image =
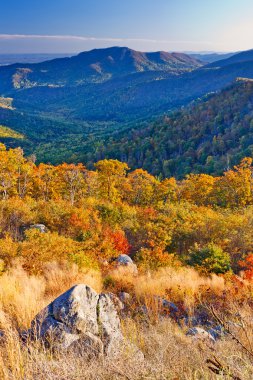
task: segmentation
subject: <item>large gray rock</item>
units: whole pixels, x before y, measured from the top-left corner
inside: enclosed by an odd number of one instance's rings
[[[111,294],[97,294],[93,289],[86,285],[77,285],[72,288],[57,298],[49,305],[38,314],[32,322],[28,335],[26,331],[23,336],[29,335],[33,338],[40,340],[44,343],[46,347],[50,347],[56,350],[64,350],[68,349],[75,350],[81,350],[89,356],[99,356],[103,355],[112,356],[118,355],[127,343],[122,335],[119,317],[115,306]],[[138,351],[137,347],[133,347],[133,350]]]
[[[110,356],[116,354],[120,350],[120,346],[124,343],[124,339],[122,333],[121,334],[120,321],[117,312],[113,303],[109,295],[104,294],[100,294],[98,302],[98,322],[101,334],[101,338],[104,344],[104,349],[106,354]]]
[[[79,285],[72,288],[62,295],[53,301],[52,305],[53,311],[53,315],[55,319],[76,330],[76,332],[84,333],[88,331],[94,334],[98,334],[97,315],[97,305],[99,296],[97,294],[93,289],[88,286],[84,285]]]

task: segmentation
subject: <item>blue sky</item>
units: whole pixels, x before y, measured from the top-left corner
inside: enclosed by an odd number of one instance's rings
[[[253,0],[247,0],[7,0],[0,0],[1,21],[0,26],[0,53],[15,53],[50,52],[54,53],[77,52],[90,49],[111,46],[128,46],[137,50],[148,51],[164,50],[169,51],[233,51],[244,50],[253,48]]]

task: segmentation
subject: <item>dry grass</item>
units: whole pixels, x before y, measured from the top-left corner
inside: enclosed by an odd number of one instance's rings
[[[208,368],[206,361],[216,356],[233,375],[237,375],[242,380],[253,380],[253,368],[251,358],[229,337],[222,339],[214,345],[210,343],[201,342],[186,336],[176,323],[169,318],[160,319],[154,324],[144,323],[130,316],[122,320],[123,332],[128,339],[138,345],[145,355],[144,361],[140,361],[137,357],[129,357],[127,352],[118,359],[110,360],[104,359],[88,362],[81,354],[77,355],[70,352],[65,354],[57,355],[45,350],[38,341],[25,345],[20,341],[17,330],[28,327],[32,318],[55,297],[77,283],[86,283],[98,291],[102,291],[102,275],[98,272],[80,273],[75,266],[71,267],[52,263],[46,266],[42,274],[36,277],[27,275],[19,266],[0,277],[0,328],[4,329],[6,338],[0,342],[0,379],[7,380],[94,380],[130,379],[135,380],[199,380],[232,379],[229,373],[217,375],[212,373]],[[137,277],[124,271],[114,271],[110,273],[115,283],[115,289],[128,287],[139,299],[156,295],[164,296],[169,292],[171,301],[176,302],[180,300],[188,307],[198,300],[199,294],[208,288],[215,297],[222,297],[226,288],[225,282],[223,278],[215,276],[208,278],[201,277],[194,270],[166,268],[155,273],[142,274]],[[246,326],[252,320],[252,310],[250,306],[245,304],[240,311]],[[238,335],[246,345],[248,337],[242,332]]]
[[[55,298],[73,286],[79,283],[87,283],[97,291],[101,292],[102,284],[101,274],[97,271],[88,271],[85,273],[80,273],[76,266],[67,266],[51,263],[46,266],[43,275],[39,276],[30,276],[23,270],[21,266],[11,270],[0,277],[0,312],[7,314],[11,318],[13,325],[19,328],[27,328],[35,315]],[[0,321],[0,329],[1,327],[1,319]]]
[[[231,341],[220,341],[215,348],[207,344],[195,342],[183,335],[174,324],[169,321],[165,321],[156,326],[151,326],[147,329],[139,329],[138,334],[141,335],[138,340],[142,342],[141,347],[145,355],[145,360],[141,362],[135,358],[125,355],[115,360],[99,360],[87,362],[84,357],[71,354],[56,356],[46,351],[36,343],[26,347],[22,346],[15,331],[8,331],[6,343],[0,349],[0,375],[3,380],[46,380],[82,380],[86,379],[93,380],[129,379],[133,380],[156,379],[180,380],[229,379],[229,376],[223,375],[218,376],[211,373],[207,368],[206,359],[218,356],[220,361],[230,368],[232,374],[236,374],[243,380],[251,380],[253,375],[253,368],[249,360],[243,353],[239,352],[237,346]]]
[[[30,322],[36,313],[47,304],[48,300],[44,297],[45,287],[45,281],[41,278],[27,275],[21,267],[12,270],[8,273],[3,274],[0,278],[0,310],[9,316],[15,326],[23,328],[28,326]]]
[[[54,298],[60,294],[64,292],[73,286],[79,283],[83,283],[87,284],[93,288],[96,292],[101,292],[102,288],[102,277],[100,272],[93,270],[89,269],[84,272],[79,272],[77,265],[70,265],[66,263],[65,265],[60,265],[57,263],[53,262],[46,265],[43,272],[43,276],[45,280],[46,284],[46,294],[50,294],[50,296]]]
[[[115,287],[119,291],[127,291],[131,292],[139,299],[149,304],[152,303],[153,296],[159,296],[164,297],[175,303],[179,303],[185,310],[193,309],[196,301],[200,302],[209,294],[217,296],[221,296],[226,288],[225,282],[224,278],[213,274],[213,275],[207,278],[202,276],[193,269],[180,267],[175,269],[168,267],[155,272],[150,272],[136,276],[122,268],[110,272],[110,277]]]

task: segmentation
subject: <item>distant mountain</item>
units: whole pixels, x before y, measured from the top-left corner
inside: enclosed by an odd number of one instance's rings
[[[253,61],[253,49],[251,50],[245,51],[235,54],[228,58],[217,61],[210,64],[206,67],[222,67],[229,66],[229,65],[242,63],[251,62]]]
[[[114,47],[105,49],[95,49],[72,57],[60,58],[36,64],[16,64],[0,68],[0,92],[10,92],[14,89],[20,89],[42,87],[63,87],[68,86],[73,87],[93,83],[102,83],[113,78],[141,72],[147,72],[151,71],[155,72],[164,71],[176,74],[191,70],[201,66],[201,63],[197,60],[184,54],[178,53],[157,52],[153,53],[143,53],[127,48]]]
[[[188,55],[206,64],[215,62],[221,60],[229,58],[237,53],[198,53],[192,53]]]
[[[44,53],[40,54],[36,53],[32,54],[4,54],[0,53],[0,66],[4,66],[13,64],[18,63],[37,63],[57,58],[61,58],[71,56],[71,54],[60,54],[54,53],[56,54],[50,53]]]
[[[110,48],[83,53],[72,58],[58,59],[30,66],[26,65],[21,68],[15,65],[0,68],[0,91],[6,96],[14,98],[13,105],[18,109],[27,112],[35,112],[53,116],[61,117],[65,119],[94,122],[125,122],[140,118],[148,118],[172,110],[208,93],[218,91],[232,82],[238,77],[246,77],[253,78],[253,61],[247,61],[230,64],[229,60],[237,56],[231,57],[228,61],[228,66],[223,65],[219,67],[208,65],[199,67],[199,63],[184,55],[164,53],[141,53],[125,48]],[[195,69],[190,69],[191,65],[196,65]],[[92,64],[97,60],[96,67]],[[175,60],[178,64],[175,70]],[[108,56],[112,57],[108,62]]]

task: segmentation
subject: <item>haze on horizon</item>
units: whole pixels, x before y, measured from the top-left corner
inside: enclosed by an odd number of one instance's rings
[[[0,54],[37,53],[75,53],[81,51],[112,46],[125,46],[142,51],[216,51],[220,52],[246,50],[253,48],[253,25],[252,21],[253,7],[253,0],[205,0],[139,0],[129,0],[125,1],[113,0],[46,0],[42,2],[33,0],[10,0],[1,4],[0,47]]]

